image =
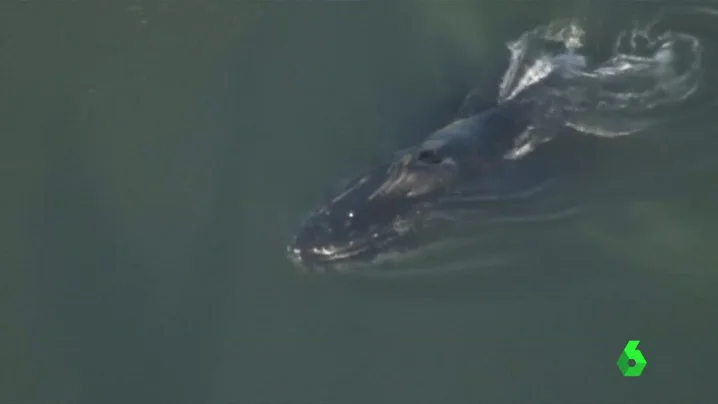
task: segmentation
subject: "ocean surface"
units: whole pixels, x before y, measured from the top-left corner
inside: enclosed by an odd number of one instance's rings
[[[631,197],[606,195],[601,208],[572,220],[537,226],[519,225],[513,230],[523,262],[507,271],[479,269],[462,281],[430,280],[365,281],[301,273],[283,252],[301,217],[340,179],[363,168],[410,136],[433,131],[452,120],[465,93],[472,88],[495,89],[509,60],[505,42],[553,18],[583,18],[597,53],[619,30],[659,9],[658,2],[604,1],[391,1],[5,1],[0,4],[0,179],[0,403],[240,403],[707,403],[718,397],[718,212],[717,107],[707,104],[695,114],[630,139],[619,153],[599,153],[597,179],[629,178],[633,185],[658,185]],[[638,340],[648,365],[640,377],[623,377],[615,363],[628,340]],[[709,14],[675,20],[681,29],[696,29],[697,35],[718,40],[718,24],[705,22]]]

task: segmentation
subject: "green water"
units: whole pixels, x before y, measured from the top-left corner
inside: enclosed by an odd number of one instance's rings
[[[681,194],[683,189],[710,191],[718,170],[709,169],[669,198],[617,204],[579,220],[541,229],[526,249],[532,258],[508,279],[488,273],[451,287],[432,287],[431,283],[385,285],[309,276],[297,272],[284,255],[284,247],[302,214],[338,179],[368,164],[408,134],[430,131],[449,120],[469,84],[496,85],[496,70],[506,56],[502,43],[539,23],[570,14],[590,16],[601,28],[629,16],[629,3],[488,2],[170,2],[42,2],[9,0],[0,5],[0,124],[3,185],[0,236],[0,403],[244,403],[707,402],[716,396],[716,337],[718,217],[705,193]],[[669,161],[679,165],[711,158],[711,145],[688,147],[697,134],[710,134],[717,122],[710,118],[684,123],[671,139],[687,140],[635,146],[635,159],[610,166],[619,174],[644,166],[644,181]],[[628,339],[639,339],[649,365],[640,378],[622,378],[614,362]]]

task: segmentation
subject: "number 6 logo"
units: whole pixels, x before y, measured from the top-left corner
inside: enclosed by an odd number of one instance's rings
[[[630,340],[626,345],[617,362],[617,365],[623,376],[630,377],[636,377],[641,375],[647,363],[641,351],[637,349],[637,347],[641,340]],[[629,361],[633,360],[633,364]]]

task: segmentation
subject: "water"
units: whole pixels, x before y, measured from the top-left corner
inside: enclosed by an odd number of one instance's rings
[[[609,202],[589,216],[548,227],[521,227],[511,236],[522,239],[526,263],[509,271],[486,271],[456,282],[439,280],[382,283],[308,276],[297,272],[282,251],[300,216],[338,179],[390,151],[407,135],[427,133],[449,121],[469,87],[497,88],[508,55],[503,43],[550,19],[574,15],[591,16],[588,29],[610,31],[655,7],[647,3],[503,3],[375,2],[207,2],[184,6],[171,2],[45,3],[12,1],[0,6],[1,131],[4,181],[0,289],[0,402],[109,403],[131,402],[346,403],[373,402],[705,402],[716,395],[716,279],[718,219],[714,211],[713,118],[709,112],[661,128],[648,136],[626,139],[620,153],[598,151],[597,177],[633,176],[632,184],[653,183],[671,191],[631,200],[603,195]],[[628,339],[638,339],[649,363],[641,378],[623,378],[614,364]],[[664,180],[666,172],[682,174],[680,182]]]

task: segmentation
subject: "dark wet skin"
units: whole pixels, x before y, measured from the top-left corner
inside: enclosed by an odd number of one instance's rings
[[[550,162],[532,152],[524,158],[512,159],[505,157],[515,146],[517,139],[532,121],[534,107],[531,102],[510,101],[475,115],[455,121],[428,136],[423,142],[399,153],[392,159],[359,175],[317,208],[306,215],[292,241],[287,247],[288,256],[299,267],[319,272],[331,271],[356,272],[371,270],[386,258],[395,258],[420,249],[446,235],[446,224],[464,219],[456,219],[458,212],[494,210],[500,214],[504,210],[516,209],[511,198],[522,200],[520,196],[538,188],[554,175],[555,168]]]

